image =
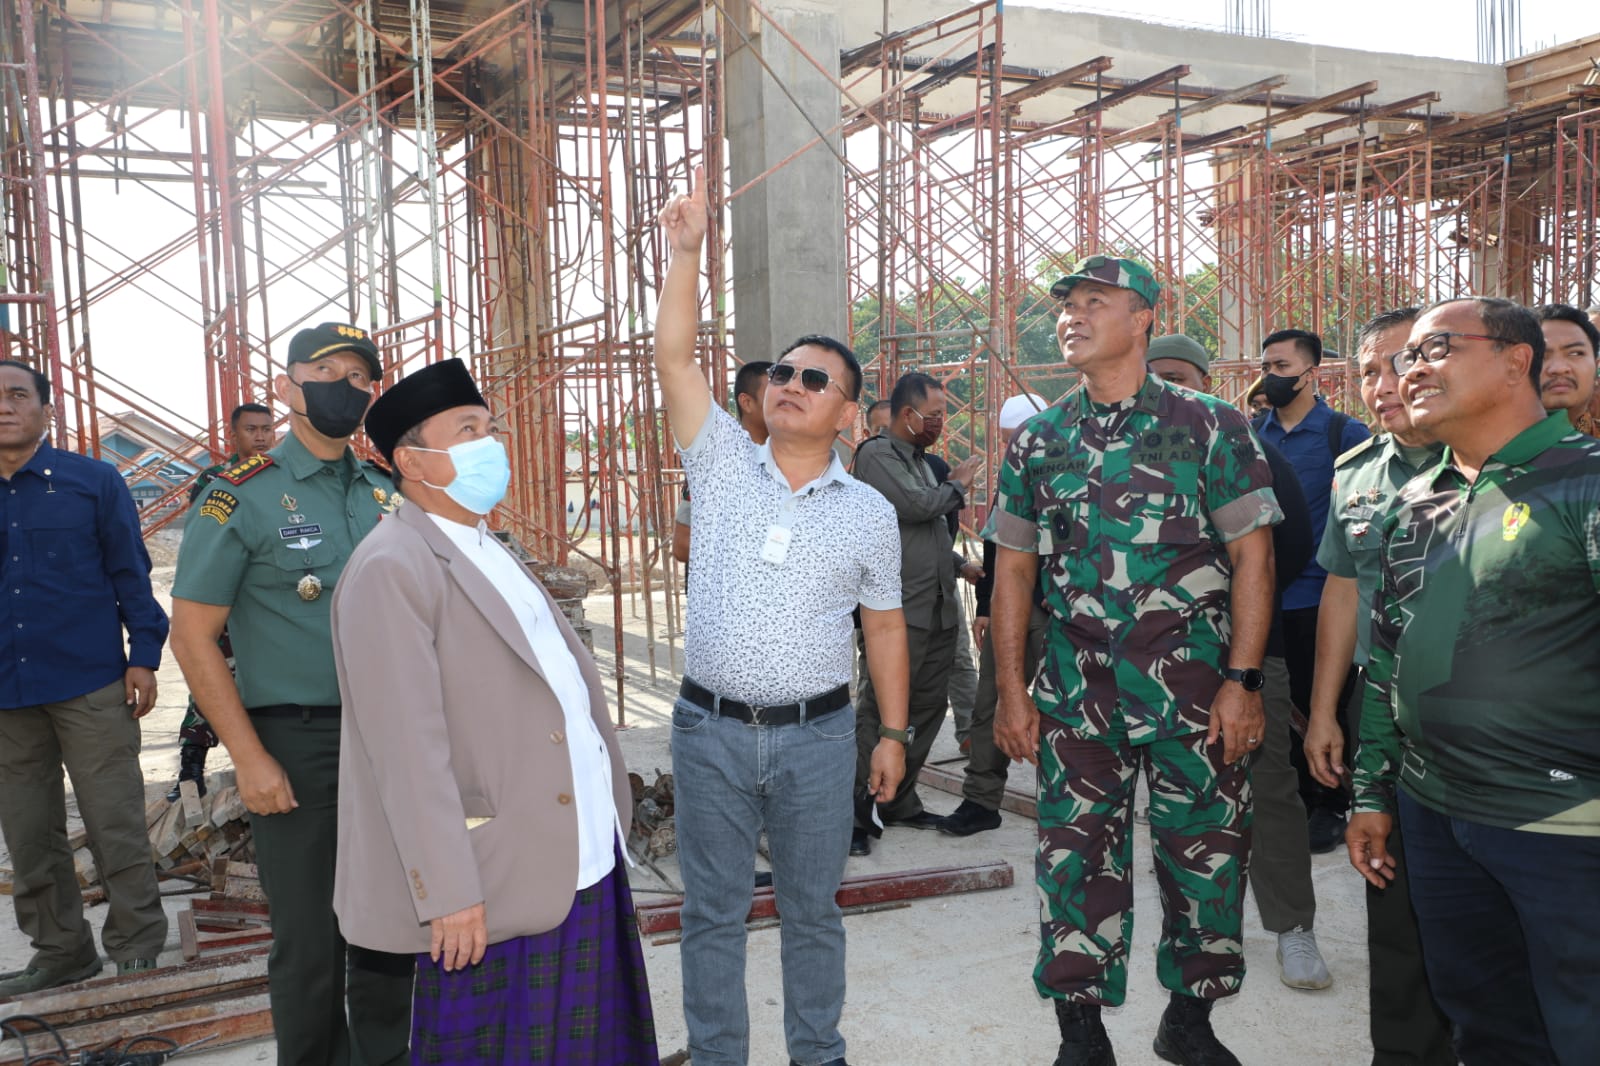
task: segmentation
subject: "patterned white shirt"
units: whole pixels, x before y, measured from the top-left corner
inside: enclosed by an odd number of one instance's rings
[[[795,491],[773,461],[770,443],[757,446],[731,416],[714,406],[696,438],[680,451],[694,504],[685,639],[686,676],[717,694],[755,705],[775,705],[816,697],[851,682],[854,650],[852,612],[858,604],[875,611],[900,608],[900,539],[894,509],[880,493],[849,476],[836,454],[820,477]],[[791,537],[780,564],[762,558],[773,527],[788,528]]]

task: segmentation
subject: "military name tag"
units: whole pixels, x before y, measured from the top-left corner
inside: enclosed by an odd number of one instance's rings
[[[285,527],[280,527],[278,531],[281,539],[286,540],[292,540],[316,535],[321,533],[321,528],[319,524],[311,524]]]
[[[1349,509],[1350,517],[1362,522],[1369,521],[1378,515],[1375,508],[1369,506],[1359,505]]]

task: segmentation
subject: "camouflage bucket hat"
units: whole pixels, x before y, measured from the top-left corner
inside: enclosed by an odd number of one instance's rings
[[[1054,298],[1064,299],[1080,281],[1094,281],[1136,292],[1154,307],[1158,303],[1161,289],[1149,267],[1135,260],[1097,255],[1078,262],[1073,273],[1056,281],[1050,291]]]

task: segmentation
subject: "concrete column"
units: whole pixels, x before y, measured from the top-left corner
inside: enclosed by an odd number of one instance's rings
[[[832,149],[842,150],[842,139],[836,134],[775,170],[731,203],[736,349],[741,360],[768,359],[803,333],[822,333],[844,340],[847,332],[845,219],[842,164]],[[718,36],[727,49],[725,94],[732,188],[739,189],[839,123],[841,101],[837,86],[840,38],[836,3],[807,0],[781,0],[764,8],[804,53],[746,4],[733,0]],[[814,59],[830,73],[826,78],[810,60]]]

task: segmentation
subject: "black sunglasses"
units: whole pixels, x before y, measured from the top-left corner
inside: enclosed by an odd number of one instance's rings
[[[766,372],[770,384],[779,387],[786,386],[794,377],[798,369],[802,387],[811,393],[822,394],[831,385],[836,388],[848,399],[850,398],[843,388],[831,380],[827,371],[814,367],[798,368],[792,365],[780,362],[773,365]]]

